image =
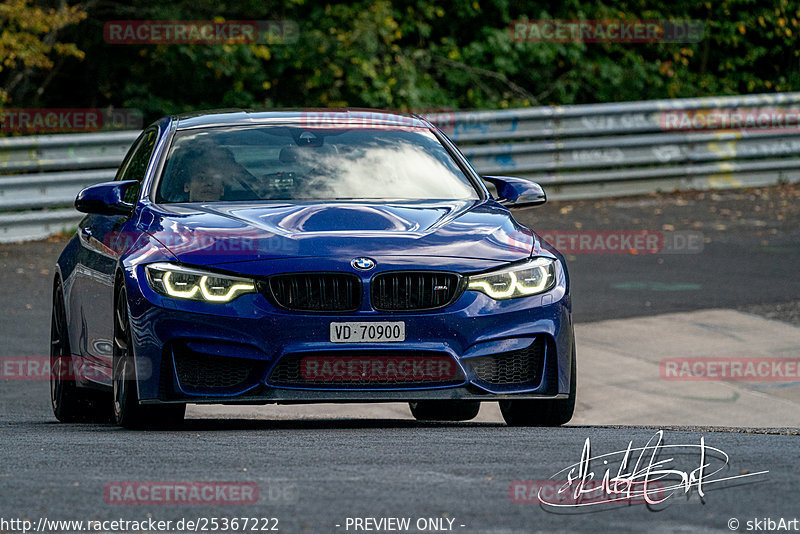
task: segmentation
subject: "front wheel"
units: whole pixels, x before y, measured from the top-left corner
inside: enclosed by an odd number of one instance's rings
[[[417,420],[426,421],[465,421],[470,420],[476,417],[480,408],[480,401],[445,400],[440,401],[428,401],[410,402],[409,405],[412,414]]]
[[[499,402],[501,413],[506,423],[510,426],[560,426],[570,421],[573,416],[576,398],[576,366],[575,349],[573,344],[570,378],[570,391],[567,399],[547,400],[511,400]]]
[[[179,424],[183,421],[185,413],[185,404],[177,404],[150,406],[143,406],[139,404],[132,340],[125,289],[120,287],[117,292],[115,311],[115,317],[112,374],[113,388],[113,410],[114,420],[117,425],[128,428],[142,428],[160,426],[174,426]]]
[[[50,392],[52,409],[55,416],[60,422],[74,422],[78,421],[97,422],[109,422],[109,416],[106,399],[106,395],[102,392],[84,388],[78,388],[76,382],[78,373],[71,354],[62,285],[58,282],[54,289],[51,322],[50,367]]]

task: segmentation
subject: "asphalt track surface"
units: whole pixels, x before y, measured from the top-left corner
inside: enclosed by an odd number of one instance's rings
[[[731,518],[739,520],[738,530],[768,525],[768,521],[800,519],[796,495],[800,492],[799,441],[797,428],[758,429],[673,427],[665,429],[664,444],[694,446],[664,450],[660,459],[675,457],[670,468],[689,473],[700,464],[700,440],[729,454],[728,465],[706,480],[769,471],[758,476],[706,485],[703,500],[693,488],[688,497],[679,489],[661,506],[651,507],[639,503],[556,509],[533,502],[512,502],[516,480],[545,480],[580,460],[585,441],[589,437],[593,456],[643,446],[661,427],[581,425],[552,429],[518,429],[491,422],[448,424],[416,423],[405,410],[372,412],[369,406],[354,407],[352,412],[328,409],[325,405],[272,412],[264,406],[262,419],[233,414],[230,419],[190,417],[180,430],[132,432],[107,425],[57,424],[50,411],[47,384],[42,381],[0,381],[0,532],[19,532],[2,519],[88,520],[92,519],[165,520],[245,517],[278,518],[279,532],[368,532],[347,527],[348,518],[411,518],[411,528],[399,532],[448,531],[416,528],[417,518],[435,518],[456,532],[728,532]],[[800,257],[800,199],[796,188],[786,186],[747,191],[653,196],[611,201],[560,202],[521,212],[518,219],[541,230],[700,232],[704,248],[687,254],[570,254],[575,320],[580,323],[716,308],[741,309],[796,323],[800,284],[797,268]],[[52,266],[64,242],[58,241],[0,246],[1,357],[47,355]],[[111,505],[103,495],[107,486],[128,481],[174,482],[219,481],[257,484],[259,495],[256,505]],[[602,477],[602,461],[596,461],[591,467]]]

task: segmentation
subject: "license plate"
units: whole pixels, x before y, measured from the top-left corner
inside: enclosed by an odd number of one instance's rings
[[[330,323],[330,341],[337,343],[357,343],[380,342],[401,342],[405,340],[405,323],[401,321],[396,322],[334,322]]]

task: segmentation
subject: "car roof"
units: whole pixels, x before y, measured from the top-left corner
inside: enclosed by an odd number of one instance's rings
[[[384,110],[348,108],[318,108],[314,109],[291,109],[269,110],[229,109],[194,112],[171,116],[178,130],[219,126],[227,126],[269,124],[293,124],[311,126],[335,125],[352,127],[366,126],[391,126],[425,128],[434,128],[429,121],[415,114]]]

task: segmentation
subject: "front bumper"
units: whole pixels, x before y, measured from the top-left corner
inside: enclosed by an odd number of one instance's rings
[[[467,291],[445,309],[412,313],[387,313],[366,309],[345,313],[301,313],[277,309],[261,294],[243,295],[225,306],[160,297],[149,288],[141,266],[135,267],[127,282],[140,400],[145,404],[170,402],[250,404],[332,402],[387,402],[447,399],[483,400],[567,398],[574,340],[566,275],[559,265],[557,286],[545,294],[498,302],[479,292]],[[458,369],[458,377],[443,382],[375,384],[318,384],[312,383],[276,384],[271,375],[280,361],[295,355],[316,353],[341,356],[410,354],[448,356]],[[342,344],[329,342],[329,323],[341,321],[405,321],[406,341],[399,343]],[[535,345],[542,348],[534,353],[539,370],[534,380],[492,382],[476,363],[502,355],[521,354]],[[210,363],[206,369],[187,376],[184,357]]]

